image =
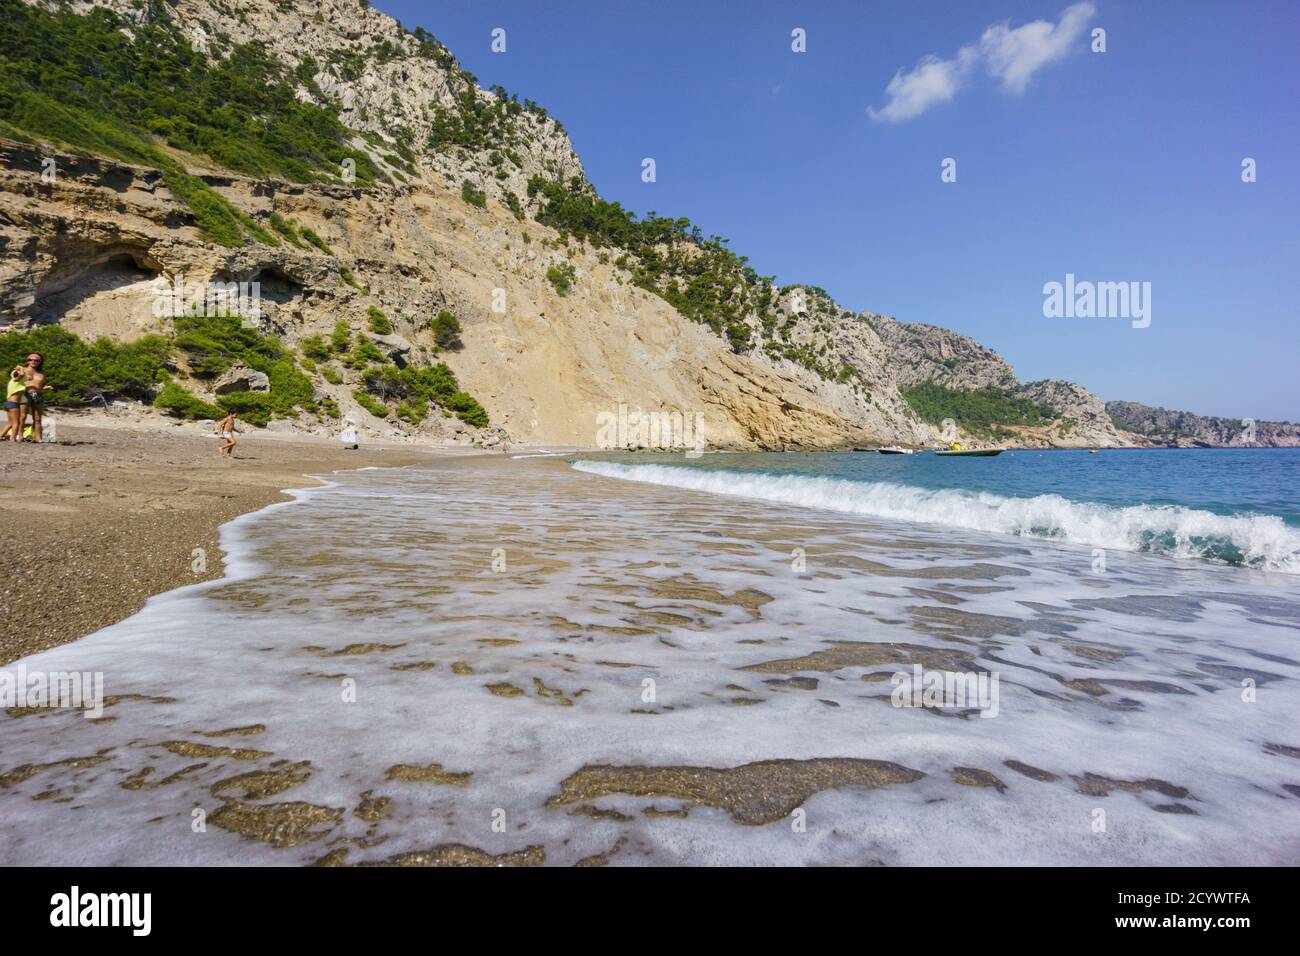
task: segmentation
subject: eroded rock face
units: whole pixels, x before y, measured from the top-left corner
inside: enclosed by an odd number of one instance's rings
[[[904,323],[885,316],[866,313],[862,318],[875,332],[888,349],[895,381],[900,385],[907,386],[933,381],[950,388],[969,389],[988,387],[1009,387],[1015,384],[1013,369],[1001,356],[966,336],[938,327],[917,323]]]
[[[1259,421],[1213,417],[1122,401],[1113,401],[1105,403],[1105,411],[1114,422],[1139,434],[1152,443],[1177,447],[1300,447],[1300,425],[1289,422]]]
[[[527,217],[519,222],[505,207],[509,197],[536,213],[526,186],[532,175],[565,181],[586,175],[561,125],[538,110],[520,113],[510,161],[492,166],[486,151],[426,147],[438,107],[451,108],[464,75],[445,47],[406,33],[394,20],[355,0],[246,0],[235,16],[218,0],[174,0],[169,13],[181,30],[258,37],[289,66],[315,62],[314,88],[340,105],[342,123],[377,139],[352,141],[394,176],[394,185],[297,184],[251,179],[205,166],[193,172],[272,235],[271,213],[310,229],[328,248],[286,241],[227,249],[202,241],[189,208],[172,196],[159,171],[0,139],[0,329],[54,321],[87,338],[129,339],[171,329],[158,297],[177,283],[260,283],[259,328],[296,348],[306,337],[328,337],[340,320],[399,365],[428,366],[445,361],[490,414],[492,430],[477,429],[435,411],[418,423],[373,415],[354,399],[361,373],[333,366],[328,377],[312,373],[317,399],[339,409],[338,419],[302,415],[287,426],[319,434],[501,445],[509,441],[590,447],[600,444],[600,419],[628,410],[701,416],[705,447],[748,449],[839,449],[884,444],[933,445],[940,433],[913,413],[899,389],[931,379],[953,388],[1017,387],[1011,367],[993,351],[949,330],[845,310],[819,289],[775,288],[779,327],[764,331],[750,315],[756,347],[735,355],[726,340],[632,283],[632,275],[595,249],[569,242]],[[1036,383],[1021,390],[1057,400],[1065,417],[1051,427],[1020,433],[1012,445],[1116,445],[1143,441],[1117,432],[1094,395],[1067,383]],[[439,351],[429,326],[444,308],[459,318],[463,349]],[[150,15],[133,0],[72,0],[74,13],[106,6],[134,23]],[[415,172],[391,166],[392,130],[410,130]],[[574,268],[573,287],[562,297],[545,278],[548,267],[562,263]],[[392,335],[370,335],[365,315],[374,306],[394,322]],[[488,195],[488,209],[475,209],[459,197],[466,180]],[[52,155],[58,163],[56,182],[41,182],[42,162]],[[487,103],[498,95],[475,87],[473,95]],[[349,58],[362,58],[364,69],[348,69]],[[303,84],[303,99],[319,95]]]
[[[411,342],[398,335],[373,335],[372,339],[390,358],[398,367],[405,367],[407,363],[407,357],[414,348]]]
[[[1015,393],[1019,396],[1049,406],[1056,411],[1057,420],[1049,429],[1050,444],[1057,447],[1090,447],[1141,444],[1134,436],[1121,434],[1107,414],[1105,405],[1100,398],[1079,385],[1063,381],[1045,380],[1020,386]]]

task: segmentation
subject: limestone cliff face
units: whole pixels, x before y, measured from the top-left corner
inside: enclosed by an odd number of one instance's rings
[[[709,445],[744,448],[849,447],[878,437],[801,383],[796,376],[734,354],[706,328],[683,318],[663,300],[633,286],[592,251],[563,250],[554,232],[533,222],[520,223],[504,209],[470,207],[435,172],[410,185],[357,190],[325,185],[296,185],[211,175],[208,180],[220,194],[255,218],[273,210],[317,232],[334,253],[254,244],[233,251],[202,241],[185,208],[152,170],[0,140],[0,294],[15,324],[54,320],[83,337],[133,338],[150,331],[168,332],[170,319],[153,315],[159,292],[175,283],[259,282],[262,328],[294,344],[311,335],[327,336],[340,318],[359,331],[372,304],[392,318],[396,334],[411,343],[410,362],[434,362],[429,319],[444,307],[460,317],[464,348],[439,354],[513,441],[593,446],[597,440],[597,415],[632,410],[674,409],[703,415]],[[351,397],[360,377],[345,370],[342,384],[316,384],[371,436],[445,439],[468,430],[434,415],[419,427],[371,416]],[[563,297],[545,277],[554,262],[573,264],[577,278]],[[337,430],[338,424],[304,415],[295,426],[325,434]],[[41,160],[52,154],[63,171],[52,184],[40,181]],[[350,272],[354,285],[342,280],[340,265]]]
[[[1054,447],[1139,447],[1147,444],[1143,439],[1118,429],[1106,412],[1106,406],[1100,398],[1078,385],[1063,381],[1045,380],[1026,384],[1017,388],[1016,395],[1050,407],[1056,412],[1056,419],[1050,426],[1039,431],[1037,442],[1032,442],[1026,435],[1026,444],[1037,444]]]
[[[262,328],[294,347],[343,321],[394,360],[419,366],[445,361],[490,414],[493,428],[480,432],[448,416],[432,415],[418,426],[369,414],[354,398],[362,374],[345,368],[313,377],[318,398],[329,398],[369,436],[418,440],[485,440],[590,446],[597,443],[600,415],[667,410],[703,416],[706,443],[716,447],[779,449],[934,444],[939,429],[920,420],[899,391],[930,380],[955,389],[999,387],[1050,405],[1060,416],[1048,427],[1019,430],[1017,443],[1032,445],[1122,445],[1149,441],[1117,430],[1099,399],[1076,384],[1048,382],[1019,386],[1007,361],[967,337],[939,328],[844,309],[821,290],[799,286],[771,289],[775,310],[739,317],[752,337],[738,354],[723,335],[686,318],[662,298],[639,287],[617,250],[591,248],[536,221],[539,204],[526,193],[530,178],[586,183],[585,172],[561,124],[538,107],[500,90],[483,91],[442,45],[421,30],[414,34],[359,0],[168,0],[164,7],[135,0],[26,0],[34,6],[83,12],[105,6],[129,21],[124,34],[161,15],[197,44],[212,43],[214,57],[233,43],[259,40],[295,75],[300,100],[336,105],[354,148],[368,154],[393,183],[354,187],[340,170],[332,183],[296,184],[235,175],[193,155],[175,157],[267,235],[273,216],[310,230],[323,244],[254,241],[233,250],[203,240],[190,207],[172,192],[160,170],[0,139],[0,329],[55,321],[84,336],[123,339],[171,329],[154,308],[161,290],[177,283],[259,282]],[[430,322],[442,309],[454,313],[463,328],[462,348],[438,351]],[[305,414],[272,426],[331,433],[339,424]],[[392,337],[368,333],[366,316],[371,307],[383,311],[395,324]],[[546,275],[553,265],[573,272],[564,294]],[[481,106],[493,114],[491,136],[473,126]],[[485,197],[481,208],[461,198],[465,184]],[[59,171],[51,182],[41,175],[48,158]],[[203,382],[187,382],[203,398]]]
[[[1150,443],[1175,447],[1300,447],[1300,425],[1293,423],[1218,418],[1148,406],[1132,402],[1114,401],[1105,403],[1105,409],[1111,419],[1122,427],[1141,436]]]
[[[885,316],[870,314],[864,317],[888,350],[892,372],[899,385],[908,386],[933,381],[950,388],[973,389],[988,387],[1008,387],[1015,384],[1013,369],[1001,356],[966,336],[934,326],[916,323],[903,323]]]

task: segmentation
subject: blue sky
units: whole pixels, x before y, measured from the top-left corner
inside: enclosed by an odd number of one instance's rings
[[[1300,3],[1288,1],[1150,3],[1098,0],[1066,17],[1064,0],[733,2],[429,2],[378,0],[377,8],[437,36],[485,86],[494,82],[542,104],[564,123],[600,194],[637,211],[689,217],[707,233],[722,235],[763,274],[823,287],[845,306],[955,329],[1001,352],[1023,380],[1064,377],[1103,396],[1233,417],[1300,420],[1300,68],[1296,64]],[[1137,330],[1125,319],[1044,318],[1043,285],[1070,273],[1082,280],[1151,282],[1151,325]],[[1092,28],[1106,29],[1106,53],[1090,52]],[[491,53],[491,30],[506,29],[506,53]],[[806,30],[807,53],[791,52],[791,30]],[[957,160],[957,182],[940,182],[940,163]],[[1244,157],[1256,159],[1258,181],[1240,181]],[[656,160],[657,182],[641,182],[642,158]]]

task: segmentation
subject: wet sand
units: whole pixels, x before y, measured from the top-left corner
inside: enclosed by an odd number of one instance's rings
[[[223,560],[216,536],[219,524],[287,497],[280,489],[314,485],[305,475],[325,474],[338,469],[409,464],[429,454],[418,448],[367,446],[352,452],[326,440],[290,441],[251,429],[240,437],[234,462],[217,458],[218,441],[189,426],[106,427],[92,419],[83,424],[61,421],[57,443],[0,444],[0,524],[5,536],[6,569],[0,588],[0,664],[80,638],[137,612],[150,596],[172,588],[222,576]]]

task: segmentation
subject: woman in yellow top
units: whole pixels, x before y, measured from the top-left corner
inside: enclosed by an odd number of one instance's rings
[[[12,370],[6,389],[4,405],[7,421],[4,431],[0,433],[0,440],[7,438],[11,441],[16,442],[21,440],[22,428],[26,413],[25,404],[26,400],[25,367],[20,365]]]

